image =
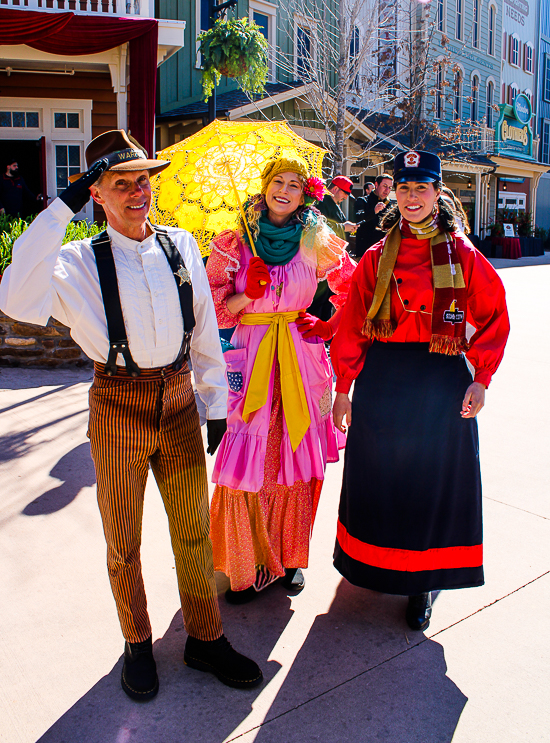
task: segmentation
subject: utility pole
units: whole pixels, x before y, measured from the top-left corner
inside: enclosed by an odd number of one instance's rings
[[[228,9],[237,5],[237,0],[228,0],[222,4],[218,5],[216,0],[208,0],[209,4],[209,29],[213,28],[215,22],[220,14],[222,14]],[[216,119],[216,85],[215,85],[208,102],[208,122],[211,123]]]

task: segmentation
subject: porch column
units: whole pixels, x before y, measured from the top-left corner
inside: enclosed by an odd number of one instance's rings
[[[481,237],[480,232],[480,225],[481,205],[483,197],[482,190],[482,183],[481,174],[478,170],[475,174],[475,191],[476,195],[475,202],[474,230],[474,234],[475,234]]]
[[[109,64],[109,67],[113,89],[116,95],[117,105],[117,128],[127,130],[128,126],[128,110],[127,87],[127,64],[128,44],[125,43],[113,51],[112,60]]]

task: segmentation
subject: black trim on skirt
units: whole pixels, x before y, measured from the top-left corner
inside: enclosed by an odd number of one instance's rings
[[[462,400],[472,378],[463,356],[450,356],[429,352],[429,343],[387,343],[375,341],[368,351],[363,368],[356,381],[352,403],[352,422],[348,433],[339,514],[340,523],[351,537],[368,546],[379,547],[382,563],[375,566],[346,554],[337,538],[334,557],[335,568],[353,584],[386,593],[412,595],[431,590],[478,586],[484,583],[482,564],[461,565],[460,549],[452,552],[453,567],[438,568],[436,559],[428,570],[400,570],[391,562],[392,550],[424,551],[436,549],[482,545],[482,513],[477,420],[461,418]],[[391,569],[383,567],[387,553],[390,557]]]

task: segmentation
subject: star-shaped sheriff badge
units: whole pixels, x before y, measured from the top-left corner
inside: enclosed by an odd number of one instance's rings
[[[180,266],[178,270],[174,275],[180,279],[180,287],[185,283],[189,283],[191,286],[191,278],[189,272],[185,266]]]

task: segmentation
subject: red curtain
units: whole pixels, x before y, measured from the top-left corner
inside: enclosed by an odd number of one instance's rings
[[[54,13],[0,9],[0,45],[25,44],[35,49],[54,54],[83,55],[97,53],[116,47],[130,41],[130,84],[129,131],[152,155],[155,111],[158,34],[158,21],[153,19],[82,16],[70,12]]]

